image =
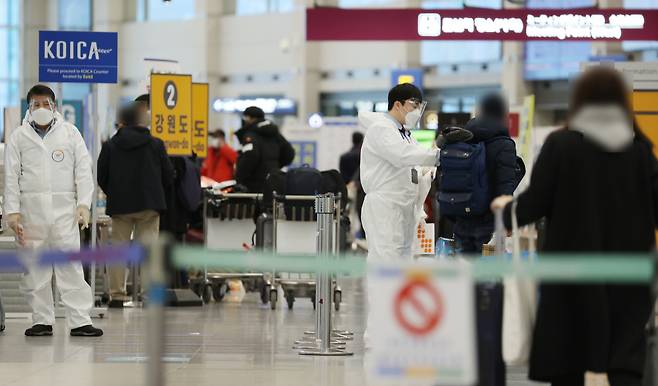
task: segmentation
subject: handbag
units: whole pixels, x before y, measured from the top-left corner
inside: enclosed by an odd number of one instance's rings
[[[525,277],[513,276],[504,279],[503,327],[503,359],[507,365],[526,365],[529,361],[537,304],[537,296],[536,285],[534,281]],[[515,199],[512,203],[512,239],[513,243],[512,260],[513,264],[520,264],[521,260],[520,244],[516,211],[517,202]]]

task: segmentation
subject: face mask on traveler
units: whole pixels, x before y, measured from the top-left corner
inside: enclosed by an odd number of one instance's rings
[[[208,142],[209,147],[214,148],[219,148],[220,141],[219,138],[210,138],[209,137]]]

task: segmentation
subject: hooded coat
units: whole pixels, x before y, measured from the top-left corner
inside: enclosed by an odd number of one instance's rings
[[[579,253],[588,252],[615,253],[649,253],[656,245],[654,230],[658,216],[658,166],[648,141],[637,135],[615,145],[614,152],[595,131],[612,129],[603,121],[590,123],[585,127],[561,129],[548,136],[537,159],[528,189],[517,197],[517,215],[519,226],[544,218],[548,221],[543,251],[553,253]],[[556,377],[571,374],[577,375],[589,371],[612,374],[623,373],[637,378],[641,375],[644,362],[646,341],[644,329],[652,310],[649,287],[642,285],[582,285],[542,283],[531,353],[529,377],[534,380],[550,381]],[[511,204],[505,208],[505,227],[511,228]]]
[[[153,137],[148,129],[143,127],[124,127],[118,131],[116,135],[103,145],[98,161],[98,183],[107,196],[107,202],[106,213],[111,216],[141,212],[145,210],[151,210],[162,212],[167,209],[165,192],[173,183],[174,174],[172,166],[168,158],[164,144],[161,140]]]
[[[241,128],[235,134],[243,145],[242,150],[237,159],[235,177],[237,183],[245,186],[249,192],[262,192],[265,180],[268,174],[289,165],[294,160],[295,152],[291,144],[280,134],[278,126],[266,119]]]

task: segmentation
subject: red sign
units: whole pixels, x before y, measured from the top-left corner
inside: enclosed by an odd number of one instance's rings
[[[340,41],[359,40],[372,41],[455,40],[503,40],[526,41],[530,40],[585,41],[658,40],[658,10],[596,9],[570,9],[564,10],[514,9],[506,10],[484,9],[435,10],[421,9],[362,9],[312,8],[307,10],[306,19],[306,37],[308,41]]]
[[[437,289],[433,286],[429,280],[416,279],[407,283],[400,291],[395,299],[394,308],[395,318],[405,331],[413,335],[420,336],[426,335],[432,332],[440,323],[443,317],[444,311],[444,304],[441,296]]]
[[[518,137],[519,135],[520,123],[520,114],[518,113],[509,113],[508,117],[509,121],[509,133],[510,137]]]

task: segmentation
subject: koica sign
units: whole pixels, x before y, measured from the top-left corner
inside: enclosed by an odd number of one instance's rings
[[[44,31],[39,31],[39,82],[46,82],[110,83],[117,83],[117,33],[111,32]]]

